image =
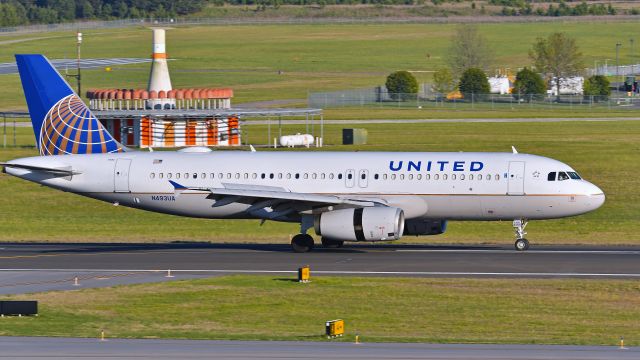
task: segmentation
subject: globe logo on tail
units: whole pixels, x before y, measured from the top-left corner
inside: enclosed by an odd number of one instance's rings
[[[124,151],[122,147],[108,132],[77,95],[71,94],[58,101],[48,112],[44,119],[40,130],[39,145],[40,155],[46,155],[109,153],[118,153]]]

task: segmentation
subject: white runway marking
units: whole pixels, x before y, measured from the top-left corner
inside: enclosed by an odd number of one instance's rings
[[[336,275],[386,275],[409,276],[490,276],[513,277],[602,277],[609,278],[613,277],[628,278],[640,278],[640,273],[597,273],[529,272],[440,272],[436,271],[432,272],[426,271],[362,271],[320,270],[318,271],[311,271],[315,274]],[[0,269],[0,272],[89,272],[97,273],[102,272],[141,272],[166,273],[168,269]],[[200,273],[204,274],[208,273],[215,274],[273,274],[296,273],[299,271],[289,270],[249,270],[245,269],[241,270],[225,269],[171,269],[171,273]]]

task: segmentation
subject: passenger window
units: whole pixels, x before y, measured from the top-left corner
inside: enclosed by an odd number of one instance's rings
[[[452,180],[456,180],[456,174],[452,174],[451,176]]]
[[[291,179],[291,173],[287,173],[286,176],[287,179]]]
[[[270,179],[274,179],[274,173],[270,173],[269,177]]]
[[[422,174],[418,174],[417,176],[417,180],[421,180],[422,178]]]
[[[495,175],[495,179],[497,182],[500,178],[500,175],[498,174]]]
[[[350,181],[352,179],[352,175],[350,172],[347,176],[347,177]]]
[[[491,180],[491,174],[489,174],[486,176],[486,180]]]
[[[400,180],[404,180],[405,176],[406,175],[402,174],[400,176]]]
[[[339,173],[338,175],[338,179],[342,179],[343,175],[342,177],[342,173]]]
[[[162,179],[163,177],[163,173],[159,173],[159,178]]]
[[[197,173],[194,173],[193,176],[194,179],[197,179],[197,175],[198,177]]]
[[[434,180],[439,180],[439,174],[435,174],[434,176]]]
[[[396,178],[396,174],[392,174],[391,176],[391,180],[395,180]]]
[[[299,179],[300,178],[300,174],[298,173],[295,174],[295,179]]]
[[[482,175],[480,174],[478,174],[478,179],[477,177],[478,180],[482,180]]]
[[[444,179],[442,180],[447,180],[448,176],[447,174],[443,174],[442,178]]]
[[[180,179],[181,175],[180,173],[177,173],[176,176],[177,179]]]
[[[231,179],[232,175],[231,173],[227,173],[227,179]]]
[[[325,173],[321,173],[320,178],[320,179],[324,180],[325,178]]]
[[[248,179],[249,178],[249,174],[248,173],[244,173],[244,179]]]
[[[317,173],[313,173],[312,175],[312,179],[317,179]]]
[[[329,179],[333,179],[334,178],[334,174],[332,173],[329,174]]]
[[[240,177],[240,173],[236,173],[235,176],[236,179],[239,179]]]
[[[374,174],[374,179],[377,180],[379,179],[379,174]]]
[[[171,179],[172,177],[172,173],[168,173],[167,176],[168,179]]]
[[[308,179],[308,173],[304,173],[303,177],[304,179]]]
[[[425,176],[425,180],[430,180],[430,174],[426,174]]]
[[[256,179],[257,178],[257,174],[256,173],[252,173],[252,179]]]
[[[409,174],[411,175],[408,175],[408,179],[411,180],[413,180],[413,174]]]
[[[155,173],[152,172],[150,175],[150,178],[153,179],[155,178]]]
[[[202,179],[205,179],[206,178],[206,174],[204,173],[202,173],[201,176]]]
[[[224,174],[223,173],[219,173],[218,176],[221,180],[222,179],[224,178]],[[185,173],[185,177],[186,179],[186,175]]]
[[[383,180],[387,180],[388,176],[387,174],[383,174]]]
[[[568,180],[569,178],[569,176],[564,172],[558,172],[558,175],[557,180],[560,181]]]
[[[214,173],[210,173],[210,178],[213,179],[215,178],[215,174]]]
[[[464,180],[465,179],[465,175],[463,174],[460,175],[460,180]]]
[[[282,179],[283,178],[283,174],[282,173],[278,173],[278,179]]]
[[[265,179],[266,175],[267,174],[263,173],[261,175],[261,179]]]

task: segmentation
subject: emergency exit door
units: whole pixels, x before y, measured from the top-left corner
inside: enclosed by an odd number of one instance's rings
[[[117,159],[114,170],[114,192],[130,192],[129,183],[129,175],[131,163],[131,159]]]
[[[509,163],[508,178],[508,195],[524,195],[524,180],[525,166],[525,162],[519,161],[513,161]]]

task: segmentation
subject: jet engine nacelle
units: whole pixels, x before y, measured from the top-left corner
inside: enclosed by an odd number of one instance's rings
[[[447,220],[433,220],[415,219],[405,220],[404,235],[438,235],[443,234],[446,230],[447,224]]]
[[[397,240],[402,236],[404,229],[404,213],[400,208],[390,207],[365,207],[367,208],[344,209],[325,212],[315,217],[314,227],[316,234],[320,235],[327,239],[345,241],[368,241]]]

